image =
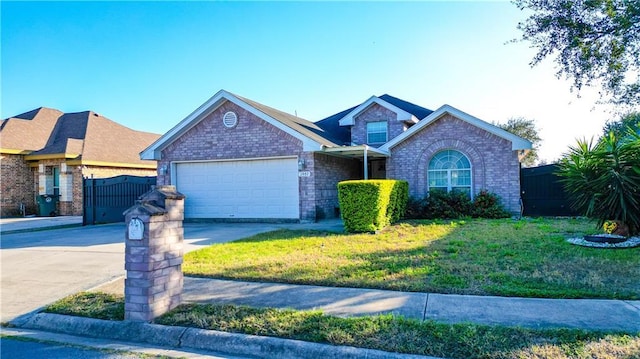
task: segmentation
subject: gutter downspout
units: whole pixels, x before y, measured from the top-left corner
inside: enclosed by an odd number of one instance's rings
[[[368,180],[368,169],[367,152],[368,146],[366,145],[364,145],[364,180]]]

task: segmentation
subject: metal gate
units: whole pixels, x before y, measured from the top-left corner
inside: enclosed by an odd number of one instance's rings
[[[523,202],[524,216],[574,216],[578,215],[575,211],[571,209],[568,198],[560,181],[560,177],[554,173],[559,169],[556,164],[542,166],[529,168],[522,168],[520,173],[521,187],[521,197]]]
[[[102,223],[111,223],[124,221],[124,217],[123,212],[133,205],[140,196],[150,190],[152,186],[156,184],[156,177],[140,177],[134,176],[123,175],[115,177],[96,179],[83,179],[83,225]]]

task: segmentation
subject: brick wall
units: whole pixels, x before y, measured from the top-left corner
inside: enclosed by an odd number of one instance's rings
[[[19,208],[21,202],[25,204],[27,214],[34,214],[36,211],[34,174],[34,169],[31,169],[24,160],[24,156],[20,155],[4,154],[0,154],[0,216],[4,217],[20,215]]]
[[[303,152],[301,141],[231,102],[227,101],[179,138],[162,150],[161,159],[158,163],[158,168],[167,168],[166,172],[162,174],[158,173],[157,185],[171,185],[171,162],[176,161],[216,160],[261,158],[285,156],[297,156],[304,159],[308,170],[312,170],[314,157],[310,154]],[[302,220],[315,220],[315,192],[312,171],[312,177],[299,177],[300,214]],[[222,122],[222,118],[227,111],[234,111],[239,119],[236,126],[232,128],[225,127]]]
[[[27,214],[38,214],[36,198],[39,194],[41,175],[38,166],[31,168],[22,155],[12,155],[2,154],[0,158],[1,167],[0,171],[1,175],[0,182],[1,213],[2,217],[19,215],[18,210],[21,201],[25,203]],[[74,166],[69,165],[66,172],[61,172],[60,185],[63,186],[64,177],[68,175],[71,180],[71,193],[69,198],[60,198],[57,211],[61,215],[82,215],[83,207],[83,192],[82,183],[83,177],[106,178],[121,175],[144,176],[156,176],[156,169],[142,169],[118,167]],[[45,166],[45,175],[52,176],[52,167],[61,168],[61,164],[65,163],[63,159],[50,159],[37,162]],[[53,194],[52,179],[44,191],[48,194]]]
[[[354,124],[351,130],[352,142],[356,144],[367,144],[367,123],[370,122],[387,121],[387,131],[388,141],[399,135],[406,130],[406,125],[402,122],[396,121],[397,114],[390,110],[375,103],[354,118]],[[383,144],[377,144],[373,147],[378,147]]]
[[[434,155],[440,151],[449,149],[458,150],[468,157],[472,166],[473,193],[475,194],[484,189],[497,194],[502,198],[503,203],[508,210],[515,213],[520,211],[520,177],[519,163],[516,151],[512,151],[510,142],[452,116],[447,115],[423,129],[391,150],[391,157],[387,162],[387,178],[402,179],[409,181],[410,195],[419,198],[424,197],[428,191],[427,180],[427,171],[429,162]]]
[[[348,159],[330,156],[318,153],[317,152],[314,156],[315,207],[316,219],[331,218],[335,218],[337,214],[335,209],[339,207],[337,185],[340,181],[356,179],[361,179],[360,175],[361,171],[362,162],[354,159]]]

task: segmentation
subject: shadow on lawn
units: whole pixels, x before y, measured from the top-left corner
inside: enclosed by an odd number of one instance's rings
[[[323,231],[305,231],[280,230],[233,242],[239,244],[277,243],[286,253],[281,256],[274,250],[267,254],[267,260],[261,263],[251,260],[231,264],[212,273],[190,272],[186,274],[215,278],[378,289],[417,292],[557,298],[637,299],[640,295],[640,288],[635,280],[640,273],[637,250],[607,251],[573,246],[565,241],[567,236],[584,229],[589,224],[570,220],[554,220],[537,219],[518,221],[507,220],[487,221],[412,221],[402,222],[377,234],[339,234]],[[335,238],[346,243],[353,242],[358,248],[343,247],[323,254],[309,251],[305,241],[292,242],[299,248],[292,251],[286,241],[309,238],[308,246],[323,250],[317,239],[324,237],[330,242]],[[426,226],[440,226],[448,229],[435,234],[420,230]],[[401,243],[394,247],[393,240],[407,237],[411,244]],[[332,266],[318,271],[311,261],[317,261],[319,266]],[[261,256],[260,247],[256,247],[256,258]]]
[[[432,322],[419,322],[400,317],[386,316],[355,318],[341,318],[325,315],[318,312],[300,312],[267,308],[252,308],[216,304],[212,305],[183,305],[155,321],[160,324],[183,326],[300,340],[336,345],[345,345],[386,351],[452,358],[505,358],[522,357],[551,358],[562,357],[562,351],[568,351],[566,357],[573,357],[578,353],[588,353],[592,351],[594,355],[612,352],[622,355],[617,357],[631,357],[640,342],[640,337],[622,334],[563,329],[541,330],[468,324],[451,325]]]

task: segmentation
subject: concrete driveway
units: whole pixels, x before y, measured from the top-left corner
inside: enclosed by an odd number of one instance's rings
[[[125,227],[123,223],[47,230],[43,231],[3,234],[0,239],[1,287],[0,300],[0,321],[7,322],[71,294],[90,289],[125,275],[124,264],[124,241]],[[211,244],[232,241],[279,228],[322,229],[341,231],[343,226],[340,220],[308,224],[213,223],[185,223],[185,253]]]

